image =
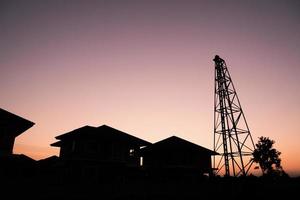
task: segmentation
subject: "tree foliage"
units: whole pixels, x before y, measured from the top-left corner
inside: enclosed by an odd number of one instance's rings
[[[282,170],[281,161],[280,157],[281,152],[280,152],[274,148],[273,147],[275,141],[268,138],[269,137],[262,137],[264,136],[260,137],[258,143],[256,144],[256,148],[253,153],[253,161],[259,164],[260,167],[263,173],[263,175],[282,175],[286,173]]]

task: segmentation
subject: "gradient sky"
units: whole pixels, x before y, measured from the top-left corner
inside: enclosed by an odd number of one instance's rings
[[[213,145],[213,106],[214,84],[214,64],[212,60],[215,54],[219,54],[226,61],[235,85],[253,137],[255,141],[261,136],[267,136],[276,141],[275,148],[282,152],[282,165],[287,172],[293,175],[300,175],[300,137],[299,130],[300,108],[300,1],[283,0],[231,1],[190,1],[186,0],[178,1],[116,1],[112,0],[96,1],[55,1],[19,1],[9,0],[0,2],[0,107],[33,121],[36,125],[17,138],[14,153],[23,153],[37,159],[43,158],[58,153],[58,149],[48,146],[55,141],[56,136],[85,125],[97,126],[106,124],[146,140],[153,142],[175,135],[211,149]]]

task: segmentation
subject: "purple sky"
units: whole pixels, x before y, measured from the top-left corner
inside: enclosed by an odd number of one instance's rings
[[[275,147],[282,152],[283,166],[289,173],[300,174],[299,122],[300,116],[300,23],[300,1],[267,1],[263,0],[255,1],[181,1],[86,1],[18,1],[10,0],[0,2],[0,86],[1,96],[0,107],[33,121],[37,124],[18,138],[15,147],[15,153],[24,153],[37,159],[56,154],[59,150],[48,145],[55,141],[55,136],[87,124],[97,126],[106,124],[152,142],[176,135],[211,149],[213,144],[213,111],[214,71],[213,58],[216,53],[226,60],[255,142],[259,136],[267,136],[276,141]]]

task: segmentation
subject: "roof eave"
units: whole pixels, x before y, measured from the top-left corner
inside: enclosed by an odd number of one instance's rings
[[[50,144],[50,146],[57,147],[61,147],[62,142],[61,141],[57,141],[57,142]]]

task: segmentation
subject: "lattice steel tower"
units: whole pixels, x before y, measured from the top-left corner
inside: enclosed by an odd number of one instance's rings
[[[224,173],[225,176],[234,176],[247,175],[248,172],[252,165],[251,156],[255,148],[253,140],[236,92],[225,61],[217,55],[213,60],[215,63],[215,84],[214,107],[214,150],[220,154],[218,157],[214,156],[213,163],[215,174],[219,174]]]

